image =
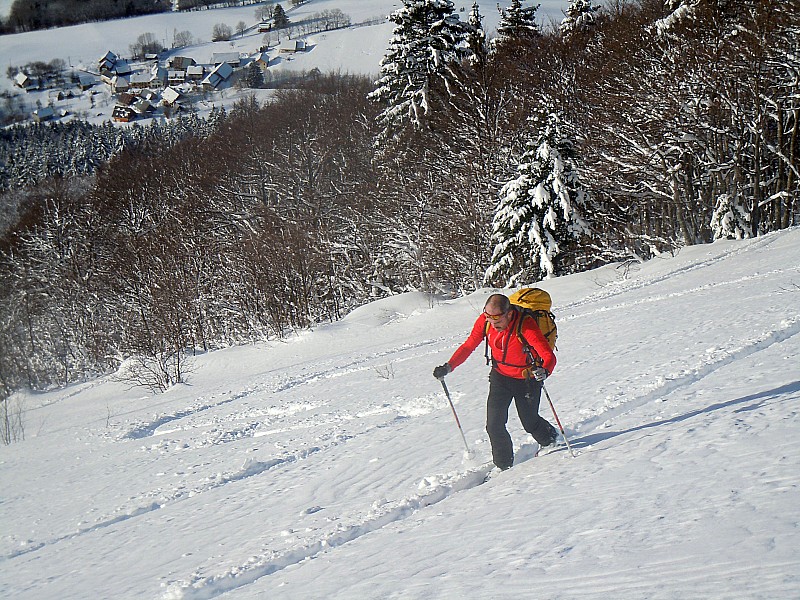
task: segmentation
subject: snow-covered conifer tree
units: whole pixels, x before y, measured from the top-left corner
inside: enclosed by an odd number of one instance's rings
[[[711,227],[713,232],[714,240],[721,239],[742,239],[751,237],[752,226],[749,211],[742,204],[740,196],[734,198],[727,194],[721,194],[717,199],[715,208],[711,220]]]
[[[434,85],[437,79],[446,81],[448,63],[465,57],[469,51],[466,47],[466,29],[459,19],[450,0],[403,0],[403,7],[393,13],[390,18],[396,24],[387,53],[381,63],[381,77],[377,82],[377,88],[369,95],[370,99],[386,105],[378,118],[384,137],[410,125],[422,127],[424,118],[433,108],[435,101]]]
[[[574,34],[589,31],[594,27],[596,18],[595,14],[601,7],[597,4],[593,4],[591,0],[572,0],[565,13],[565,17],[562,21],[559,27],[559,31],[564,37],[568,37]]]
[[[573,141],[562,133],[562,127],[557,115],[551,112],[543,112],[530,120],[537,135],[529,143],[517,166],[518,176],[507,183],[500,191],[500,198],[493,220],[491,237],[494,247],[490,265],[485,276],[486,283],[503,286],[512,286],[564,274],[578,270],[578,247],[581,236],[590,233],[584,215],[588,199],[577,173]]]
[[[522,7],[522,0],[511,0],[511,4],[508,9],[500,10],[501,17],[497,27],[497,43],[503,43],[516,40],[524,40],[537,37],[542,34],[536,21],[536,12],[539,8],[539,4],[529,7]]]
[[[273,22],[275,29],[281,29],[286,28],[290,25],[290,21],[283,8],[280,4],[276,4],[274,9],[273,16]]]
[[[479,64],[485,64],[488,53],[488,48],[486,34],[483,28],[482,17],[476,0],[473,4],[468,20],[467,35],[467,43],[472,54],[472,59]]]

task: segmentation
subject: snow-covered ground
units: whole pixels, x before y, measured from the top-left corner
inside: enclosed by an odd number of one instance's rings
[[[578,457],[563,450],[533,459],[536,445],[521,429],[512,408],[510,427],[517,448],[518,464],[484,483],[490,449],[483,429],[487,371],[481,349],[446,379],[475,459],[468,460],[448,402],[431,373],[464,339],[490,290],[450,300],[413,293],[375,302],[334,323],[283,340],[198,356],[190,381],[156,397],[105,378],[50,393],[25,396],[26,440],[0,449],[0,597],[21,600],[201,598],[258,599],[565,598],[596,599],[799,598],[800,589],[800,228],[748,240],[692,247],[641,265],[611,266],[541,284],[553,295],[559,326],[559,365],[546,385]]]

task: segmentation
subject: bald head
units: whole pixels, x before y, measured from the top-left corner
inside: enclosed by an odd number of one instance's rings
[[[502,313],[506,313],[510,308],[510,301],[505,295],[497,293],[499,294],[492,294],[487,300],[484,309],[486,311],[497,314]]]

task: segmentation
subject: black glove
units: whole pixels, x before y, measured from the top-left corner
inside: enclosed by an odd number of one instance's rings
[[[433,371],[433,376],[438,379],[442,379],[452,371],[452,369],[448,362],[443,365],[437,367]]]
[[[549,375],[548,371],[542,367],[535,367],[532,371],[532,376],[536,381],[541,382],[545,380]]]

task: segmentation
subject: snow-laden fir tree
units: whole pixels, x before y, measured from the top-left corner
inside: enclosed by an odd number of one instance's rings
[[[574,34],[587,32],[592,30],[596,23],[596,13],[602,7],[598,4],[593,4],[591,0],[572,0],[565,13],[565,17],[562,21],[559,27],[559,31],[563,37],[568,37]]]
[[[466,45],[466,29],[459,19],[450,0],[403,0],[403,7],[394,12],[390,18],[396,25],[387,53],[381,63],[381,78],[376,82],[377,87],[368,97],[386,106],[377,118],[385,138],[410,125],[422,128],[425,115],[435,108],[437,83],[446,84],[448,62],[460,60],[470,53]]]
[[[589,198],[580,181],[576,166],[575,152],[572,140],[562,133],[562,126],[557,114],[544,111],[530,120],[537,137],[529,142],[517,168],[518,176],[510,181],[501,189],[499,202],[493,218],[491,238],[495,248],[484,280],[491,285],[510,287],[580,270],[579,256],[581,237],[590,233],[584,214]]]
[[[471,58],[474,62],[481,65],[485,64],[488,56],[488,45],[485,31],[483,27],[483,18],[480,12],[477,0],[473,4],[468,20],[467,31],[467,43],[472,55]]]
[[[536,13],[540,5],[525,7],[522,6],[522,0],[511,0],[511,5],[506,9],[500,9],[501,16],[497,28],[497,36],[496,41],[501,44],[512,41],[528,40],[540,36],[541,32],[536,20]]]
[[[714,240],[721,239],[743,239],[751,237],[752,227],[750,213],[743,204],[740,196],[732,197],[728,194],[721,194],[717,199],[715,209],[712,215],[711,224]]]

